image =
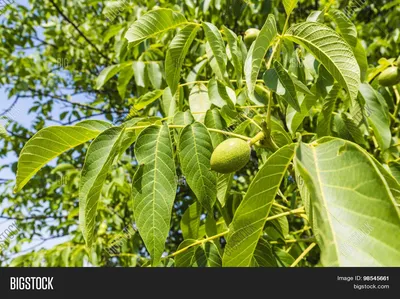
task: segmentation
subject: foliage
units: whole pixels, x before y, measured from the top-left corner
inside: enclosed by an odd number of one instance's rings
[[[72,1],[30,0],[30,9],[16,4],[8,6],[1,26],[0,67],[8,74],[1,78],[0,85],[8,87],[8,97],[16,102],[31,99],[29,112],[37,117],[30,128],[21,127],[16,116],[1,131],[2,157],[13,151],[18,157],[18,162],[7,166],[16,174],[16,181],[4,181],[0,198],[5,205],[0,217],[17,220],[20,228],[16,242],[0,253],[0,265],[19,266],[84,266],[240,267],[339,266],[400,266],[400,218],[399,85],[381,86],[378,79],[380,74],[397,63],[400,40],[400,6],[398,1],[378,1],[355,8],[353,1],[327,1],[293,0],[248,2],[240,0],[197,1],[187,0],[138,1],[122,7],[108,1]],[[226,138],[244,139],[252,148],[249,164],[234,173],[220,174],[210,169],[210,158],[215,148]],[[35,240],[44,240],[66,236],[68,240],[49,249],[21,252],[22,246]],[[258,36],[248,48],[243,40],[243,33],[250,28],[260,29]],[[68,178],[63,185],[53,179],[55,175]],[[86,95],[86,100],[75,100],[76,95]],[[58,57],[71,62],[61,66]],[[67,107],[54,116],[60,104]],[[11,115],[13,104],[3,115]],[[135,233],[122,234],[128,228]],[[113,20],[104,20],[112,14]]]

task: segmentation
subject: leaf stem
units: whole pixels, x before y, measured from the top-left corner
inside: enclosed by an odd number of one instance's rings
[[[198,84],[207,84],[211,81],[209,80],[200,80],[196,81],[193,81],[180,84],[179,85],[180,87],[189,85]],[[233,80],[229,80],[229,82],[236,82],[239,80],[231,79]],[[258,83],[262,83],[263,81],[262,79],[258,79],[257,81]],[[264,107],[263,105],[262,107]]]
[[[273,205],[282,209],[286,210],[290,210],[288,207],[281,205],[275,202],[274,201]]]
[[[286,216],[294,214],[299,214],[304,213],[304,208],[302,207],[300,208],[286,212],[279,214],[266,218],[266,221],[274,220],[275,219]]]
[[[396,120],[397,120],[398,115],[400,108],[400,95],[398,90],[396,86],[393,86],[393,89],[396,96],[396,106],[395,110],[393,114],[393,119]]]
[[[315,240],[316,239],[312,237],[312,238],[297,239],[293,239],[278,241],[270,241],[269,243],[272,245],[281,245],[297,243],[302,242],[306,243],[309,242],[314,242]]]
[[[281,196],[282,200],[286,203],[290,203],[289,202],[286,197],[281,191],[282,190],[278,189],[278,195]]]
[[[251,140],[251,138],[243,135],[233,133],[221,130],[211,128],[207,128],[209,132],[214,132],[227,135],[234,137],[236,137],[247,141]]]
[[[314,242],[308,246],[298,258],[294,261],[292,265],[290,265],[290,267],[294,267],[309,253],[317,244]]]
[[[229,232],[229,230],[218,234],[201,240],[197,240],[197,241],[175,252],[163,258],[164,259],[173,257],[185,251],[194,246],[199,245],[211,240],[216,239],[223,236]]]
[[[274,45],[273,50],[269,59],[266,66],[267,69],[270,69],[272,62],[273,58],[275,55],[280,44],[280,40],[282,39],[278,38]]]
[[[214,132],[230,136],[239,138],[247,141],[251,140],[251,138],[247,136],[242,135],[229,132],[221,130],[211,128],[207,128],[208,131],[213,132]],[[125,129],[128,131],[139,129],[147,128],[150,125],[145,125],[143,126],[133,126]],[[182,125],[168,125],[169,128],[183,128],[186,126]]]

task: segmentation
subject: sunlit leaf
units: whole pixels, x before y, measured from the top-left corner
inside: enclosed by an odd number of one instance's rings
[[[183,62],[191,44],[192,44],[198,30],[199,26],[191,24],[181,30],[174,38],[169,46],[167,53],[165,62],[166,74],[166,79],[169,86],[173,95],[174,95],[178,86],[181,76],[181,71]]]
[[[164,9],[162,8],[157,10],[153,10],[145,14],[132,24],[129,28],[125,35],[125,37],[132,46],[136,45],[146,39],[153,37],[182,25],[185,25],[187,22],[186,18],[181,14],[170,9]]]
[[[247,87],[249,95],[252,96],[254,92],[254,90],[261,65],[269,47],[271,46],[277,33],[276,23],[273,15],[269,15],[257,38],[253,43],[249,50],[245,61],[244,70]]]
[[[350,46],[333,30],[327,26],[314,22],[306,22],[292,26],[286,33],[284,37],[297,43],[302,45],[318,59],[332,75],[349,93],[351,99],[355,100],[357,96],[360,83],[360,69]]]
[[[36,133],[25,145],[20,154],[18,162],[18,166],[16,184],[14,192],[20,191],[29,180],[34,175],[45,165],[53,159],[64,152],[92,139],[99,135],[102,131],[111,125],[102,121],[86,121],[72,126],[54,126],[45,128]]]
[[[310,194],[312,204],[307,210],[307,214],[312,216],[312,224],[321,252],[321,265],[326,266],[393,266],[400,265],[400,239],[392,237],[400,232],[400,211],[396,206],[396,202],[384,177],[379,171],[370,155],[357,145],[340,139],[325,138],[312,145],[300,144],[296,150],[295,165],[296,171],[301,177]]]

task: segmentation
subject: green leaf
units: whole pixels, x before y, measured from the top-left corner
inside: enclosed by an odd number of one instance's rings
[[[270,157],[258,172],[252,181],[246,194],[236,211],[232,222],[229,227],[229,232],[223,258],[223,266],[227,267],[238,266],[249,266],[260,238],[276,194],[281,182],[292,159],[294,154],[294,144],[283,147],[272,155]]]
[[[302,179],[310,194],[311,205],[307,210],[307,214],[312,214],[312,226],[319,246],[321,250],[321,266],[400,266],[400,239],[392,237],[400,234],[400,213],[395,204],[395,200],[385,179],[369,154],[360,147],[347,141],[330,138],[325,138],[312,145],[300,144],[296,150],[295,164],[296,172]]]
[[[196,239],[200,236],[198,236],[200,223],[201,210],[201,206],[196,200],[196,202],[192,204],[187,208],[182,217],[180,224],[180,226],[182,233],[184,239]]]
[[[304,47],[314,55],[316,59],[320,61],[331,74],[348,92],[351,100],[355,100],[357,96],[360,83],[360,69],[350,46],[332,29],[322,24],[314,22],[305,22],[291,27],[284,36],[284,37],[297,43]]]
[[[389,165],[390,171],[393,176],[397,181],[400,185],[400,162],[398,161],[392,161],[388,163],[390,164]]]
[[[197,241],[192,239],[187,239],[182,242],[178,247],[177,251],[178,251],[186,247],[191,246],[186,250],[176,255],[175,260],[176,267],[205,267],[207,263],[207,258],[204,251],[202,247],[198,245]]]
[[[289,224],[287,218],[288,217],[280,217],[275,219],[274,219],[266,223],[265,229],[264,229],[268,236],[274,240],[276,240],[280,239],[285,240],[286,238],[289,233]],[[278,215],[284,212],[281,208],[274,206],[271,207],[270,216]]]
[[[131,63],[133,62],[129,62],[127,63],[119,64],[110,66],[102,70],[98,77],[97,76],[96,82],[95,89],[98,90],[123,68],[128,67],[133,64]]]
[[[328,17],[329,15],[337,25],[340,32],[340,33],[346,41],[350,46],[355,47],[357,43],[357,31],[355,26],[351,21],[342,11],[336,9],[332,9],[327,13]]]
[[[395,176],[392,171],[392,167],[396,165],[396,163],[390,163],[392,162],[388,162],[389,170],[373,157],[372,157],[381,174],[382,174],[386,181],[393,195],[397,202],[397,206],[400,207],[400,184]]]
[[[311,115],[310,111],[317,100],[315,96],[308,95],[304,96],[300,96],[299,98],[299,102],[301,109],[299,113],[290,106],[287,107],[286,116],[286,122],[290,132],[294,136],[299,127],[303,122],[304,118]]]
[[[272,131],[271,134],[272,138],[276,144],[280,147],[282,147],[292,142],[292,140],[290,136],[283,127],[280,123],[273,118],[271,118],[271,127]]]
[[[227,105],[233,109],[237,101],[235,91],[231,88],[226,86],[219,81],[214,79],[210,79],[208,86],[208,89],[209,97],[212,103],[213,104],[218,107],[221,108],[226,105]]]
[[[274,63],[274,68],[266,71],[263,76],[263,79],[267,87],[273,90],[279,95],[290,105],[297,111],[300,112],[301,110],[297,97],[295,86],[290,76],[280,63],[276,60]]]
[[[126,88],[133,76],[134,72],[132,65],[131,63],[130,65],[128,65],[122,69],[121,70],[118,79],[118,87],[117,85],[118,92],[122,99],[124,99],[125,98]]]
[[[166,78],[168,85],[171,89],[171,93],[175,95],[180,79],[182,66],[189,48],[193,41],[197,33],[199,26],[191,24],[184,28],[175,36],[170,45],[168,49],[165,62],[166,74]]]
[[[251,46],[249,50],[245,61],[244,68],[245,77],[248,91],[250,97],[254,96],[253,95],[257,79],[261,65],[269,47],[271,46],[277,34],[276,22],[274,16],[270,14],[256,39]]]
[[[162,90],[155,90],[147,93],[136,100],[134,106],[132,107],[136,110],[140,110],[144,108],[158,99],[163,95],[164,91]]]
[[[126,38],[132,47],[140,43],[144,40],[158,35],[166,32],[182,25],[188,24],[186,18],[180,13],[174,11],[170,9],[159,9],[157,10],[153,10],[145,14],[132,24],[129,28],[125,35]]]
[[[335,107],[336,101],[339,95],[341,88],[338,84],[335,84],[324,101],[323,106],[321,112],[318,117],[318,121],[317,132],[318,137],[329,136],[333,135],[332,134],[333,116],[333,112]]]
[[[136,85],[140,87],[146,87],[145,69],[145,63],[142,61],[134,61],[132,65],[132,67],[134,71],[134,77]]]
[[[82,170],[79,188],[79,224],[81,229],[87,246],[91,248],[94,241],[97,207],[101,192],[109,170],[114,160],[120,149],[124,128],[118,127],[112,127],[101,133],[90,145],[85,158],[85,162]]]
[[[168,117],[167,123],[172,123],[173,121],[173,117],[175,116],[177,108],[178,101],[180,97],[180,92],[178,89],[177,92],[173,95],[172,96],[171,89],[168,87],[164,89],[164,90],[162,98],[162,106],[165,116]]]
[[[229,196],[229,192],[233,181],[234,173],[226,174],[222,174],[218,173],[217,176],[217,198],[219,201],[222,207],[224,206],[228,196]]]
[[[210,109],[211,105],[210,99],[209,98],[208,91],[207,87],[203,84],[196,84],[191,90],[189,97],[189,103],[190,109],[195,119],[196,120],[202,122],[204,121],[206,112]]]
[[[360,69],[360,76],[361,82],[364,82],[366,79],[368,68],[368,61],[366,51],[360,41],[361,40],[357,40],[357,42],[356,46],[353,50],[355,57],[359,65]]]
[[[194,66],[192,70],[189,73],[186,79],[186,82],[192,82],[196,81],[199,75],[206,66],[207,64],[207,59],[204,59]],[[190,84],[189,87],[190,88],[194,85]]]
[[[355,120],[352,118],[350,114],[346,113],[341,113],[340,115],[346,127],[348,132],[351,136],[350,140],[356,142],[357,144],[366,145],[366,140],[365,142],[364,136]]]
[[[190,124],[194,122],[195,121],[192,115],[189,110],[188,110],[184,112],[180,111],[177,112],[174,117],[174,122],[172,122],[176,125],[183,125],[185,126]]]
[[[255,262],[258,267],[277,267],[277,263],[273,253],[271,245],[269,243],[266,238],[261,237],[258,243],[254,252],[254,258]]]
[[[212,128],[222,130],[226,128],[227,126],[218,109],[211,109],[213,110],[208,110],[205,117],[205,126],[208,128]],[[216,148],[219,144],[225,140],[224,135],[220,134],[216,132],[210,132],[213,148]]]
[[[9,137],[8,136],[8,134],[5,128],[1,123],[0,125],[0,137],[5,138]]]
[[[79,123],[74,126],[54,126],[42,129],[26,142],[20,154],[18,161],[16,184],[13,192],[19,192],[32,177],[46,164],[56,157],[68,150],[73,148],[94,138],[99,135],[104,128],[106,122],[90,122],[86,121],[86,122]]]
[[[209,43],[213,56],[216,61],[215,67],[213,69],[217,77],[221,80],[226,80],[225,76],[226,68],[227,57],[225,51],[225,46],[220,32],[216,26],[212,24],[207,22],[203,22],[202,25],[205,32],[206,37]]]
[[[202,124],[198,122],[194,122],[194,123],[185,127],[180,134],[179,143],[179,155],[182,171],[186,178],[188,184],[201,204],[208,212],[212,212],[212,208],[216,199],[216,177],[215,173],[211,171],[210,162],[211,156],[213,149],[211,138],[206,127]]]
[[[319,22],[323,23],[324,21],[324,12],[322,11],[312,11],[308,17],[307,17],[306,21],[313,22]]]
[[[298,0],[283,0],[284,9],[285,9],[287,15],[290,15],[296,6],[298,2]]]
[[[155,89],[160,89],[162,84],[162,70],[160,64],[160,63],[152,61],[146,63],[146,68],[147,72],[150,82]]]
[[[227,39],[229,48],[232,56],[233,66],[234,64],[235,69],[237,84],[238,88],[242,86],[243,60],[243,57],[241,49],[239,48],[238,39],[237,35],[232,31],[226,27],[224,25],[223,27],[223,31]]]
[[[359,90],[361,97],[365,100],[366,106],[370,108],[372,112],[367,118],[369,123],[373,129],[377,140],[382,150],[386,150],[390,147],[392,136],[390,128],[390,121],[388,109],[387,105],[385,101],[380,94],[376,91],[367,83],[362,83]]]
[[[146,247],[152,258],[153,266],[158,263],[164,250],[165,242],[170,228],[171,214],[176,193],[177,183],[171,138],[168,126],[165,124],[161,126],[153,125],[143,130],[136,141],[135,148],[135,156],[140,166],[133,179],[132,192],[134,215],[138,229]]]
[[[294,263],[295,259],[288,253],[284,250],[278,247],[274,247],[274,252],[281,266],[285,267],[289,267]]]
[[[210,267],[221,267],[222,265],[222,259],[219,251],[215,243],[211,242],[206,242],[204,246],[205,256],[206,254],[207,260],[207,265]]]
[[[308,95],[314,96],[314,93],[309,90],[307,86],[295,77],[293,76],[289,73],[290,76],[295,86],[297,91]]]

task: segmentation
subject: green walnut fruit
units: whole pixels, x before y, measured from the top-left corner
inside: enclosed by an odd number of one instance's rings
[[[400,69],[396,67],[393,66],[388,68],[380,74],[379,79],[378,77],[379,83],[380,85],[385,86],[392,86],[397,84],[400,83]]]
[[[249,143],[241,139],[237,138],[231,138],[224,141],[216,147],[211,157],[211,169],[217,172],[222,173],[231,173],[236,171],[244,167],[248,162],[250,158],[251,149]]]
[[[247,30],[244,35],[244,41],[248,48],[249,47],[250,47],[253,42],[257,37],[260,31],[260,30],[253,28],[251,28]]]

